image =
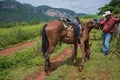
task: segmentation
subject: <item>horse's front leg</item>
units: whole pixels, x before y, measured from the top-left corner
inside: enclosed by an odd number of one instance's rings
[[[84,65],[85,59],[85,53],[86,55],[85,48],[85,44],[82,40],[80,46],[81,49],[82,55],[81,65],[80,63],[78,70],[79,68],[79,71],[82,71]]]
[[[86,53],[87,53],[86,60],[89,60],[90,58],[90,49],[92,44],[89,44],[89,42],[87,46]]]
[[[89,56],[89,41],[87,40],[83,43],[85,43],[85,53],[86,51],[85,57],[85,61],[87,61]]]
[[[86,51],[88,52],[86,52],[87,56],[86,54],[86,60],[89,60],[90,56],[90,47],[88,47]]]
[[[75,43],[74,46],[73,59],[73,64],[76,65],[77,63],[76,57],[77,55],[77,46],[78,48],[77,43]]]

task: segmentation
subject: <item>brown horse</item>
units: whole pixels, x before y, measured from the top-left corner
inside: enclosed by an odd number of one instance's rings
[[[77,50],[78,44],[74,36],[74,34],[75,36],[74,31],[71,25],[68,26],[70,27],[64,28],[63,27],[63,23],[60,21],[56,20],[52,20],[48,22],[46,22],[48,23],[44,25],[42,32],[42,48],[43,54],[45,58],[45,72],[48,73],[49,71],[51,66],[50,65],[50,56],[58,42],[61,41],[62,41],[69,44],[74,44],[73,62],[75,65],[76,63]],[[82,66],[87,58],[89,58],[90,53],[89,50],[89,34],[92,28],[98,28],[97,24],[95,23],[97,22],[95,22],[91,20],[92,21],[88,21],[86,24],[86,26],[85,24],[82,32],[82,28],[80,31],[83,33],[81,33],[81,37],[80,41],[81,43],[80,45],[82,53],[82,59],[81,66]]]
[[[82,60],[80,65],[79,68],[80,72],[82,70],[84,62],[87,60],[89,60],[90,56],[90,50],[91,44],[89,44],[89,39],[91,30],[94,28],[95,29],[99,29],[99,24],[95,22],[97,21],[91,21],[93,20],[89,21],[85,24],[83,29],[81,33],[81,35],[80,42],[81,42],[80,46],[82,54]]]

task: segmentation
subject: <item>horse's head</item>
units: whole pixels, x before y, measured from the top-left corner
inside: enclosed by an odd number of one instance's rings
[[[91,20],[87,22],[86,25],[86,26],[90,28],[99,29],[99,26],[97,22],[93,20]]]

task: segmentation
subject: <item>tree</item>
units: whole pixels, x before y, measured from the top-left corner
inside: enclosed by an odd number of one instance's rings
[[[97,14],[101,14],[106,11],[110,11],[114,14],[119,14],[120,12],[120,0],[111,0],[111,2],[107,4],[103,7],[99,8],[100,12]]]

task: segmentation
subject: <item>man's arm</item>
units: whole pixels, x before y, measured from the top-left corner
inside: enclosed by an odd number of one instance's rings
[[[104,20],[101,20],[100,24],[103,25],[104,25],[105,21],[106,23],[106,18],[102,19]]]

